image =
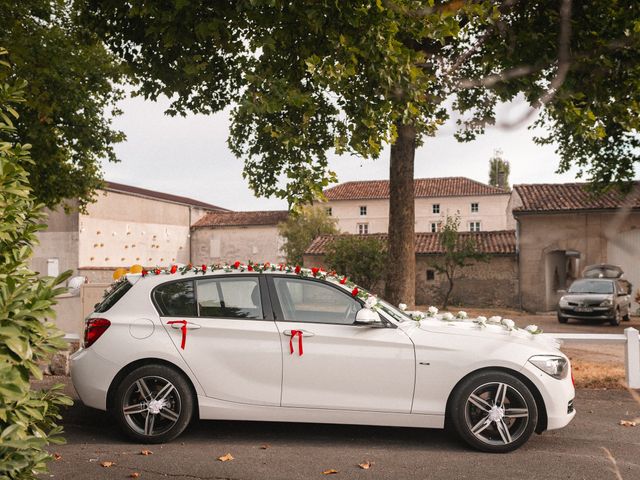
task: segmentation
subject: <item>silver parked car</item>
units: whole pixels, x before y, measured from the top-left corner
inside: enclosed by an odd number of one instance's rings
[[[626,287],[622,285],[619,280],[608,278],[583,278],[574,281],[566,293],[560,299],[558,307],[558,321],[565,324],[570,318],[606,321],[615,326],[619,325],[621,320],[629,321],[630,317],[631,299]]]

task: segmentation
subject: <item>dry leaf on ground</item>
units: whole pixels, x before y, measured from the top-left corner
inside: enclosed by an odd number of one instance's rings
[[[55,453],[53,455],[54,460],[57,461],[61,460],[62,458],[61,454]]]
[[[219,457],[218,458],[219,461],[224,462],[234,460],[234,457],[229,453]]]
[[[365,461],[357,465],[362,469],[370,469],[373,464],[374,463],[369,461]]]
[[[112,467],[115,463],[110,461],[104,461],[99,464],[103,467],[106,468]]]
[[[638,424],[638,422],[629,420],[620,420],[619,423],[619,425],[626,427],[636,427]]]
[[[129,476],[131,478],[138,478],[140,477],[140,473],[136,472],[132,472]]]
[[[335,474],[339,473],[338,470],[332,469],[328,469],[322,472],[323,475],[328,475]]]
[[[152,455],[153,453],[152,451],[145,449],[140,451],[140,455],[149,456],[147,455]]]
[[[260,446],[261,451],[262,450],[265,450],[269,448],[271,446],[268,444],[264,444]]]

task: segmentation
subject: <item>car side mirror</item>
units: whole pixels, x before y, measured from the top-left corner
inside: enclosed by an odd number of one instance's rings
[[[354,324],[361,326],[367,326],[375,328],[383,328],[387,326],[383,321],[378,313],[368,308],[362,308],[357,312]]]

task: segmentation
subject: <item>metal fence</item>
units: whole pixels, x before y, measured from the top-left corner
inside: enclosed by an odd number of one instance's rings
[[[627,385],[631,388],[640,388],[640,340],[639,331],[632,327],[625,329],[623,334],[592,334],[570,333],[554,333],[542,334],[548,337],[552,337],[556,339],[561,340],[565,343],[622,343],[625,347],[625,359],[626,381]]]

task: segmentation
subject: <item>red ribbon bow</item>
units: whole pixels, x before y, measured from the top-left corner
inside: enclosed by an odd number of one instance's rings
[[[290,345],[290,354],[294,354],[293,340],[296,335],[298,336],[298,346],[299,356],[303,356],[303,332],[300,330],[291,330]]]
[[[181,349],[185,349],[187,330],[187,323],[189,323],[185,320],[178,320],[174,321],[170,321],[166,323],[169,325],[176,324],[180,324],[182,325],[180,329],[182,334],[181,345]]]

